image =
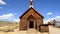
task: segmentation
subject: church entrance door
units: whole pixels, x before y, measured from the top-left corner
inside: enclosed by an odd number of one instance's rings
[[[30,21],[29,24],[29,28],[33,28],[34,26],[34,25],[33,21]]]

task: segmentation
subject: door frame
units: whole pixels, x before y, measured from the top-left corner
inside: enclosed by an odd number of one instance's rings
[[[35,28],[34,27],[34,21],[29,21],[29,28]],[[32,27],[31,26],[32,24]]]

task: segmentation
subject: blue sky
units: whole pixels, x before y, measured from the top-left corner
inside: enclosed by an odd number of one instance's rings
[[[19,15],[20,16],[29,8],[29,4],[30,0],[0,0],[0,20],[7,21],[13,21],[11,20],[16,21],[20,20],[19,19]],[[48,21],[50,19],[56,18],[60,18],[60,0],[33,0],[34,8],[36,10],[41,14],[44,16],[44,21]]]

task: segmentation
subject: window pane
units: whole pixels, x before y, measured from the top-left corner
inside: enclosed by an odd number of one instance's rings
[[[37,19],[37,26],[41,25],[40,24],[40,19]]]
[[[24,27],[26,24],[27,20],[25,18],[24,21]]]

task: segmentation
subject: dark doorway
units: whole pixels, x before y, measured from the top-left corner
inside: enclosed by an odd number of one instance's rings
[[[30,21],[29,24],[29,28],[33,28],[34,26],[34,25],[33,21]]]

